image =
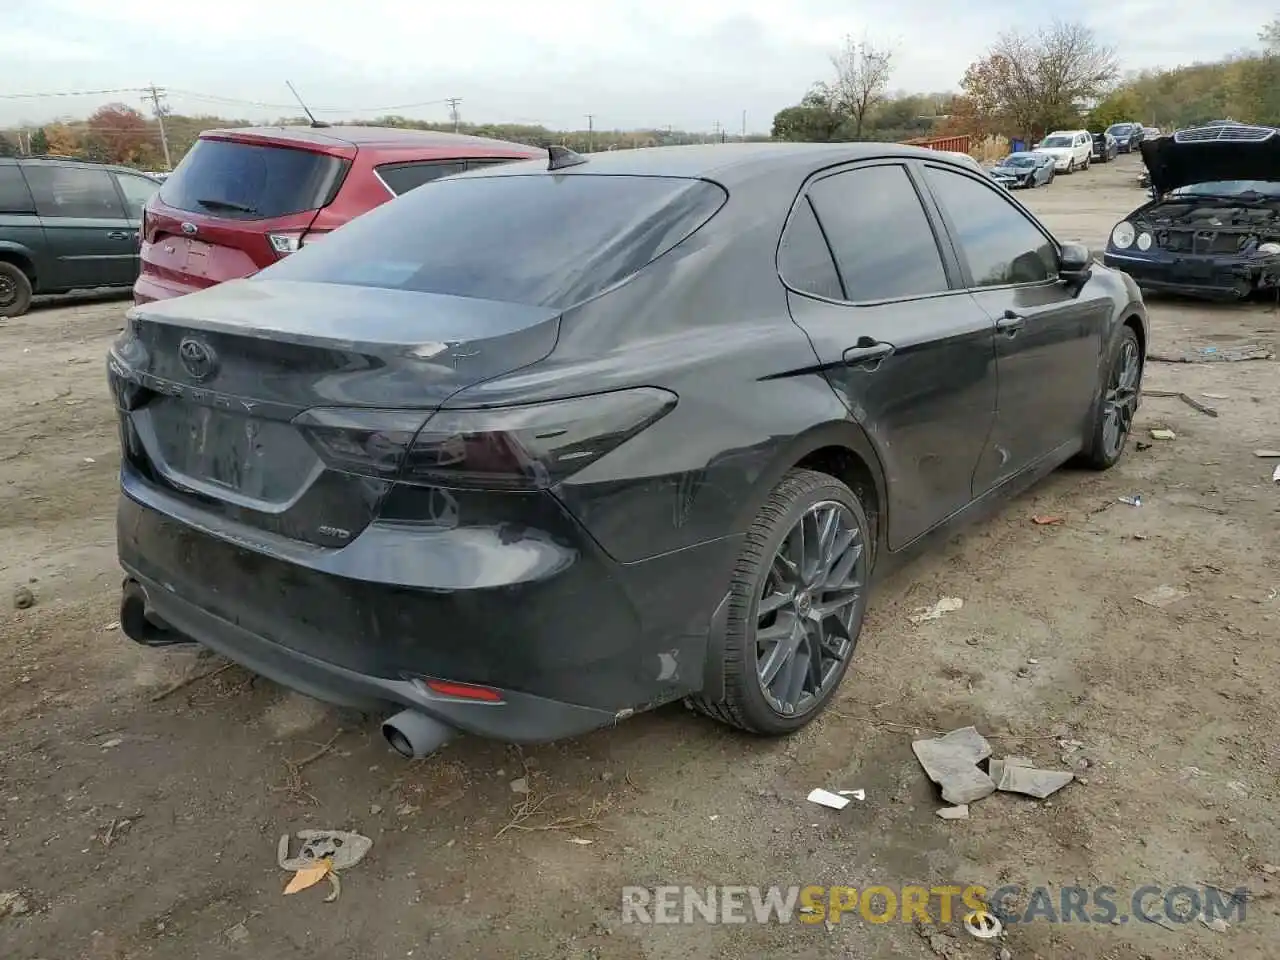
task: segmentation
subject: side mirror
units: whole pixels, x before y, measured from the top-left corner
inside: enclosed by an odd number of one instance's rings
[[[1062,280],[1074,284],[1082,284],[1090,278],[1092,272],[1093,260],[1090,250],[1085,245],[1074,243],[1066,243],[1062,245],[1059,261],[1059,275]]]

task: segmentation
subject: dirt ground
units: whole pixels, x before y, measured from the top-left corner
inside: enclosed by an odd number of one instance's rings
[[[1271,956],[1280,937],[1280,878],[1261,869],[1280,862],[1280,683],[1280,487],[1254,449],[1280,447],[1280,375],[1275,361],[1149,365],[1148,388],[1182,391],[1220,411],[1216,420],[1175,399],[1146,399],[1135,440],[1162,426],[1175,431],[1101,476],[1067,469],[886,582],[873,600],[858,656],[833,711],[790,740],[766,743],[737,735],[674,706],[579,740],[523,750],[466,739],[419,763],[392,755],[370,719],[334,710],[230,667],[160,698],[173,682],[218,668],[220,660],[140,649],[119,634],[113,528],[118,444],[104,384],[103,355],[127,304],[115,300],[51,304],[0,324],[0,722],[0,892],[20,892],[27,910],[0,920],[0,957],[10,960],[93,958],[305,958],[498,957],[547,958],[997,958],[1243,958]],[[1134,887],[1214,884],[1253,890],[1246,918],[1219,932],[1200,924],[1019,924],[999,943],[974,939],[954,923],[932,942],[908,923],[622,925],[621,887],[669,884],[935,884],[1112,885],[1123,905]],[[938,819],[939,802],[909,749],[913,733],[972,725],[991,736],[998,755],[1019,754],[1083,777],[1046,802],[1000,793],[978,802],[964,822]],[[1100,246],[1114,220],[1142,201],[1136,158],[1122,158],[1025,195],[1059,236]],[[310,826],[355,829],[374,838],[373,852],[346,875],[340,901],[322,904],[325,886],[285,898],[274,852],[279,834]],[[1267,305],[1216,307],[1152,299],[1153,349],[1165,353],[1244,341],[1277,344],[1280,314]],[[865,788],[866,798],[837,813],[804,802],[812,787]],[[540,807],[499,836],[519,811],[509,782],[524,775]],[[961,610],[916,626],[907,616],[942,597],[963,597]],[[1133,598],[1162,584],[1190,592],[1162,609]],[[26,587],[36,604],[18,611],[9,595]],[[1061,516],[1062,524],[1034,525],[1034,515]],[[1116,502],[1139,493],[1140,508]]]

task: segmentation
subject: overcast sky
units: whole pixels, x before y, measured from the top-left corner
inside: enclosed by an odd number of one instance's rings
[[[85,114],[113,99],[140,106],[139,93],[68,98],[12,99],[2,95],[138,87],[151,82],[170,88],[174,111],[268,120],[289,112],[288,79],[325,119],[374,114],[377,108],[416,104],[396,112],[424,119],[446,119],[445,97],[460,96],[463,119],[542,123],[557,128],[584,128],[590,112],[598,129],[660,126],[709,131],[717,121],[736,132],[745,109],[751,131],[767,131],[776,110],[796,102],[810,84],[829,75],[829,56],[846,32],[894,45],[897,50],[892,88],[924,91],[954,89],[967,64],[984,53],[995,27],[1031,29],[1058,13],[1090,24],[1103,41],[1117,46],[1126,69],[1210,60],[1257,44],[1257,31],[1276,14],[1275,0],[1240,0],[1227,6],[1195,0],[1079,0],[1068,7],[1008,0],[598,0],[487,0],[439,4],[424,0],[226,0],[174,3],[157,0],[2,0],[4,26],[0,30],[0,125]]]

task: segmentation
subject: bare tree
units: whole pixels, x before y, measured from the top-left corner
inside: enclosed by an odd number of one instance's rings
[[[867,39],[856,41],[850,36],[846,36],[842,48],[831,58],[835,71],[835,79],[827,88],[833,107],[853,120],[855,139],[860,139],[866,119],[872,110],[883,101],[892,72],[893,51],[889,48],[877,46]]]
[[[1259,38],[1266,46],[1268,52],[1280,53],[1280,17],[1278,17],[1263,28],[1259,34]]]
[[[1082,110],[1107,92],[1120,73],[1115,50],[1101,43],[1091,29],[1081,24],[1058,22],[1031,35],[1015,32],[1001,34],[984,57],[970,66],[961,84],[976,109],[994,126],[1025,134],[1060,125],[1076,125]]]

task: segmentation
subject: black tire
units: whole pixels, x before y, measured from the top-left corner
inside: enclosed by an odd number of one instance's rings
[[[688,706],[722,723],[763,736],[782,736],[802,728],[823,711],[839,687],[856,652],[867,601],[866,591],[874,550],[867,515],[857,495],[848,486],[829,475],[803,468],[789,471],[768,498],[746,535],[745,545],[732,573],[724,651],[725,696],[717,702],[700,695],[688,698]],[[777,711],[765,697],[758,671],[757,636],[758,602],[782,544],[811,506],[833,501],[846,507],[855,522],[863,547],[859,573],[863,588],[853,605],[848,632],[852,642],[843,662],[836,666],[820,695],[802,711],[789,714]]]
[[[33,292],[30,279],[23,270],[14,264],[0,260],[0,316],[16,317],[24,315],[29,309]]]
[[[1073,174],[1075,171],[1075,162],[1073,157],[1069,161],[1069,165],[1065,172],[1067,174]]]
[[[1108,398],[1121,378],[1128,356],[1134,357],[1137,365],[1135,381],[1133,385],[1133,410],[1140,392],[1145,360],[1142,356],[1138,336],[1131,327],[1124,326],[1114,345],[1108,364],[1106,379],[1102,386],[1098,400],[1094,423],[1088,445],[1083,452],[1081,459],[1084,465],[1094,470],[1105,470],[1111,468],[1121,459],[1132,429],[1132,409],[1129,415],[1129,421],[1122,429],[1118,445],[1113,440],[1109,441],[1107,433],[1108,417]]]

